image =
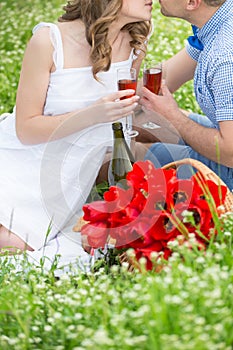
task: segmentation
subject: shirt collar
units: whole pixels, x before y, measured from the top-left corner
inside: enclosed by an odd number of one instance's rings
[[[216,12],[210,19],[202,28],[198,28],[197,31],[197,36],[204,46],[211,41],[215,37],[215,33],[219,30],[219,28],[224,22],[227,18],[233,15],[232,2],[232,0],[226,0],[225,2]]]

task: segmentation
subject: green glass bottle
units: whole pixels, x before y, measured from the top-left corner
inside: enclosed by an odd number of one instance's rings
[[[108,178],[109,186],[119,186],[125,188],[127,187],[126,182],[126,176],[128,172],[132,170],[132,167],[135,160],[133,155],[129,148],[124,136],[122,122],[114,122],[112,126],[114,138],[112,158],[109,165],[108,174]]]

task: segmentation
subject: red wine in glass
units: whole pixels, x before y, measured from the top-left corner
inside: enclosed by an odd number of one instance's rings
[[[121,79],[119,80],[118,81],[118,90],[122,90],[131,89],[135,90],[136,93],[137,83],[137,81],[135,80],[125,79]],[[135,93],[129,96],[125,96],[121,98],[122,100],[128,98],[130,98],[135,95]]]
[[[119,68],[117,71],[117,78],[118,90],[120,90],[133,89],[135,92],[131,95],[122,97],[121,100],[125,99],[130,98],[135,95],[136,91],[137,85],[137,73],[135,68]],[[130,121],[132,117],[133,113],[132,114],[126,117],[126,134],[131,138],[135,137],[138,135],[138,131],[132,129]]]
[[[162,65],[160,62],[156,63],[152,62],[153,63],[147,62],[146,61],[143,71],[143,83],[144,87],[145,87],[153,93],[158,95],[160,90],[162,78]],[[149,129],[154,129],[158,127],[159,126],[154,123],[150,121],[149,121],[144,124],[143,125],[144,128]]]
[[[158,94],[160,89],[162,77],[162,73],[161,69],[157,68],[147,68],[149,69],[145,69],[143,73],[143,85],[152,92],[156,94]]]

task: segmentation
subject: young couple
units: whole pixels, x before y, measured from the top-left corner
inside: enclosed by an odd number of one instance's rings
[[[82,268],[89,267],[90,257],[82,248],[80,236],[72,230],[98,174],[107,149],[112,145],[111,123],[117,120],[122,120],[137,107],[139,100],[138,95],[123,100],[119,98],[133,94],[131,90],[117,91],[117,69],[135,67],[138,73],[143,59],[146,53],[146,44],[151,31],[151,20],[153,4],[151,0],[79,0],[69,1],[57,23],[40,23],[33,29],[33,35],[26,48],[17,92],[16,105],[12,114],[0,122],[0,161],[1,165],[0,180],[0,249],[5,248],[11,252],[26,250],[28,261],[38,263],[42,257],[46,257],[44,266],[49,269],[57,254],[61,256],[57,267],[63,269],[73,263]],[[230,0],[178,0],[175,5],[170,0],[160,0],[161,12],[166,16],[182,18],[199,28],[197,36],[204,42],[204,49],[194,48],[188,44],[186,48],[165,63],[163,73],[166,80],[162,87],[160,96],[155,96],[143,87],[140,102],[148,112],[149,118],[156,118],[157,113],[168,119],[175,127],[185,143],[189,145],[178,145],[184,148],[189,147],[194,152],[216,164],[216,141],[218,144],[223,168],[227,168],[232,173],[232,144],[229,140],[231,133],[233,115],[232,102],[232,84],[226,82],[233,62],[228,47],[232,41],[232,34],[227,35],[227,30],[232,24],[232,6]],[[180,111],[171,93],[193,77],[198,102],[208,117],[203,126],[192,119],[197,116],[188,118]],[[161,151],[163,163],[171,161],[164,150],[172,157],[174,153],[166,145],[156,144],[148,151],[147,158],[151,157],[156,164],[162,163],[153,156],[161,152],[153,147],[162,147]],[[214,50],[221,42],[222,57]],[[222,36],[227,37],[227,45],[223,46]],[[221,68],[218,73],[216,66],[219,62]],[[226,99],[223,103],[222,93]]]

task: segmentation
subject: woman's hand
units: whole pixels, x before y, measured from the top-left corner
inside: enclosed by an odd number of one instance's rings
[[[96,123],[113,122],[132,113],[137,106],[138,106],[139,96],[135,95],[135,90],[128,89],[130,90],[123,90],[113,93],[102,98],[97,101],[92,105],[88,108],[90,113],[94,114]]]
[[[87,252],[89,255],[91,252],[91,247],[88,243],[87,235],[81,235],[81,241],[82,247],[86,253]]]

